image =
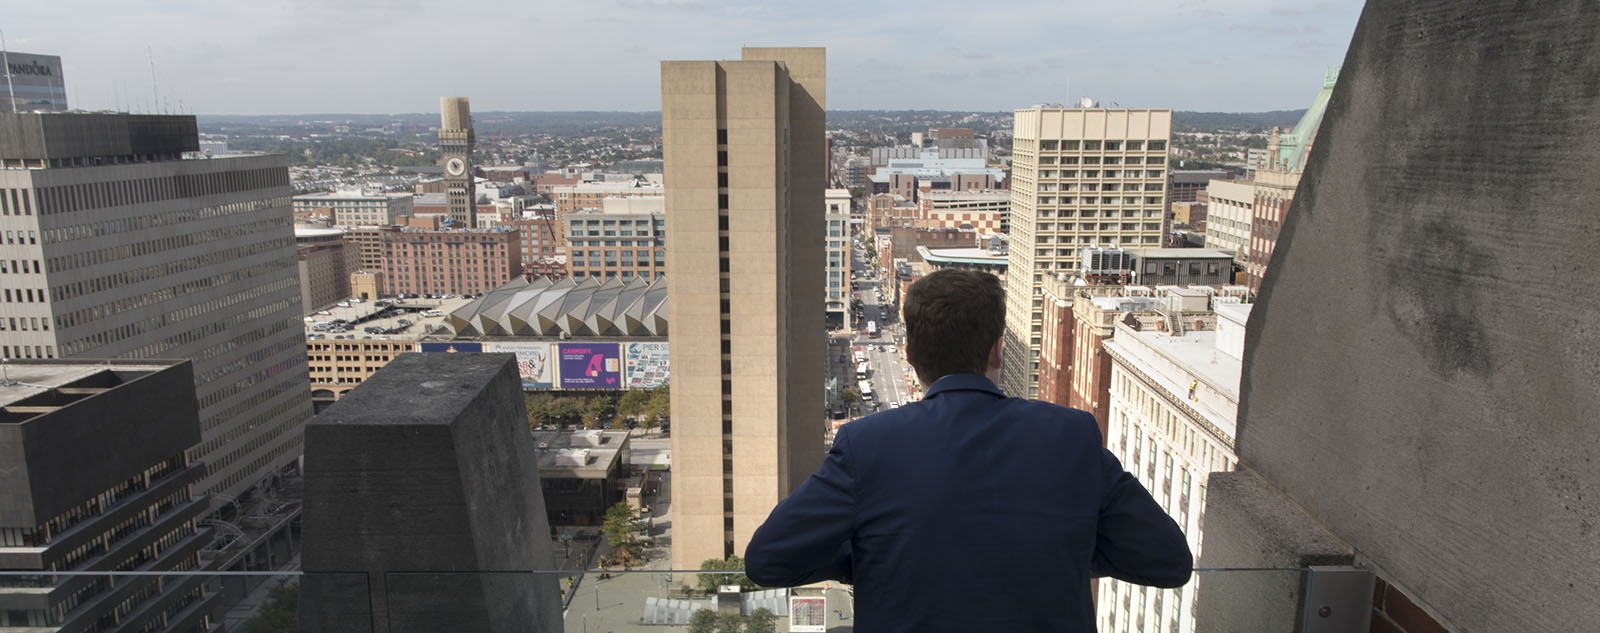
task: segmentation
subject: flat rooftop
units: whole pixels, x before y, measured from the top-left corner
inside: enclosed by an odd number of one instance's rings
[[[349,307],[329,307],[307,316],[303,324],[308,339],[391,340],[420,340],[442,325],[446,315],[474,300],[456,297],[450,299],[401,299],[388,298],[382,300],[394,302],[399,312],[386,317],[376,317],[386,309],[372,301],[350,303]],[[338,319],[344,319],[350,331],[336,334],[330,331],[314,329],[317,323],[331,323]],[[440,316],[423,316],[422,312],[434,309],[440,310]],[[386,333],[370,333],[364,330],[369,327],[382,328]],[[400,324],[403,319],[408,324]]]
[[[1210,330],[1185,332],[1181,337],[1151,330],[1135,331],[1125,327],[1118,327],[1115,336],[1105,342],[1105,346],[1145,365],[1144,371],[1165,390],[1181,397],[1189,391],[1189,374],[1224,394],[1237,406],[1243,363],[1217,347],[1217,332]],[[1189,404],[1230,437],[1236,437],[1236,422],[1237,410],[1223,411],[1211,406],[1203,398]]]
[[[97,394],[146,374],[166,369],[181,361],[163,363],[149,362],[106,362],[88,363],[80,361],[24,361],[6,360],[0,373],[0,423],[21,423],[82,398]]]
[[[537,450],[538,467],[542,476],[554,475],[587,479],[604,479],[619,461],[620,450],[628,444],[629,431],[583,430],[532,431]]]

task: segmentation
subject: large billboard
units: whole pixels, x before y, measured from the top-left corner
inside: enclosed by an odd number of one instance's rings
[[[516,355],[518,371],[522,381],[523,388],[527,390],[546,390],[553,389],[557,383],[556,377],[556,367],[555,346],[549,343],[486,343],[483,349],[488,352],[512,353]]]
[[[6,52],[4,70],[8,83],[8,92],[0,93],[0,112],[65,112],[68,107],[61,60],[59,56],[12,52]]]
[[[646,343],[625,343],[625,360],[627,389],[651,389],[667,385],[669,376],[669,363],[668,344],[663,342],[650,342]]]
[[[619,356],[619,343],[559,343],[558,348],[559,383],[563,389],[621,389],[621,360]]]
[[[419,344],[419,351],[427,353],[479,353],[484,351],[482,343],[474,342],[423,342]]]

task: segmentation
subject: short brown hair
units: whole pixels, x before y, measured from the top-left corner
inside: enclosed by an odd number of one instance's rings
[[[979,271],[947,269],[934,272],[915,282],[907,291],[903,309],[907,352],[918,377],[925,388],[940,377],[958,373],[986,373],[989,350],[1003,334],[1005,317],[1004,289],[998,277]]]

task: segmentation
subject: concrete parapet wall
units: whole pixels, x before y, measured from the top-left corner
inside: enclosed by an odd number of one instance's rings
[[[1600,417],[1600,297],[1592,287],[1600,272],[1593,248],[1600,227],[1600,13],[1584,2],[1524,3],[1501,0],[1468,3],[1429,1],[1367,3],[1249,325],[1238,439],[1240,460],[1355,551],[1358,558],[1455,631],[1593,631],[1600,617],[1600,436],[1594,432]],[[1230,536],[1208,524],[1205,551]]]

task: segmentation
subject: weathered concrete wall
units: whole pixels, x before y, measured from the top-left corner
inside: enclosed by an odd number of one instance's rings
[[[1600,37],[1600,14],[1587,2],[1373,1],[1363,13],[1251,323],[1242,390],[1238,443],[1242,463],[1253,468],[1356,551],[1356,557],[1426,605],[1453,631],[1578,631],[1600,627],[1600,419],[1600,259],[1592,254],[1600,229]]]
[[[556,577],[525,572],[555,569],[532,437],[528,430],[520,380],[511,354],[407,354],[400,356],[307,425],[302,600],[300,631],[560,631],[561,608]]]

